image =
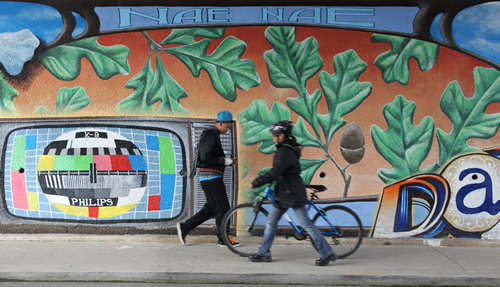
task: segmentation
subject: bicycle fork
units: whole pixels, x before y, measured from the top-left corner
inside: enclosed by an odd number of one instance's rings
[[[253,211],[254,209],[253,217],[248,227],[247,232],[251,233],[252,232],[256,221],[262,205],[262,203],[258,202],[260,203],[255,203],[254,206]]]

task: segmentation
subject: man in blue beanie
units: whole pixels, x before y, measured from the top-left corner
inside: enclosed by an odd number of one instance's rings
[[[225,156],[220,139],[220,134],[226,133],[231,127],[233,123],[233,119],[232,114],[228,111],[222,111],[218,113],[215,125],[204,130],[198,142],[198,152],[196,161],[198,170],[200,183],[206,198],[206,202],[202,209],[183,223],[179,222],[177,225],[177,232],[181,243],[185,245],[185,237],[190,231],[209,219],[215,217],[217,230],[218,246],[224,246],[222,227],[222,221],[223,217],[230,207],[226,194],[225,186],[223,181],[223,177],[225,166],[236,165],[236,159]],[[239,245],[231,239],[233,238],[228,238],[233,245]]]

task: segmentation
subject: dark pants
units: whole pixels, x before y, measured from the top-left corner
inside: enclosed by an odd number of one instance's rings
[[[217,230],[217,236],[221,241],[222,220],[224,215],[230,208],[222,178],[218,178],[211,180],[206,180],[200,182],[206,198],[206,203],[197,213],[183,223],[185,234],[187,234],[193,229],[207,220],[211,218],[215,217]]]

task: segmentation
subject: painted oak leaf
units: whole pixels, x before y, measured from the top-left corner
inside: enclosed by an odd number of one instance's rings
[[[432,117],[426,116],[419,125],[414,125],[413,120],[416,104],[411,101],[407,101],[403,96],[397,95],[392,103],[384,105],[383,113],[388,127],[385,131],[376,125],[372,125],[371,130],[371,135],[376,149],[392,166],[393,170],[383,169],[379,169],[378,174],[381,179],[386,183],[393,182],[416,173],[420,172],[420,165],[427,156],[431,148],[434,130],[434,123]]]
[[[301,159],[299,160],[300,164],[302,170],[301,175],[305,184],[310,184],[312,179],[312,178],[316,172],[316,171],[329,159],[326,158],[322,159]]]
[[[317,110],[317,106],[321,98],[321,91],[318,89],[311,94],[308,94],[307,92],[300,97],[292,98],[287,98],[287,103],[291,110],[292,110],[305,119],[313,128],[319,139],[319,132]]]
[[[328,108],[328,113],[323,115],[319,115],[318,118],[325,135],[327,143],[330,143],[331,139],[338,129],[342,127],[346,122],[342,117],[357,108],[370,94],[372,90],[372,84],[368,82],[358,82],[360,76],[367,68],[367,64],[360,59],[354,50],[349,50],[334,56],[334,68],[335,74],[329,74],[323,70],[319,77],[321,86]]]
[[[153,105],[160,100],[159,112],[187,113],[187,111],[180,105],[179,100],[182,98],[187,97],[186,91],[169,75],[164,66],[160,58],[159,54],[157,54],[156,63],[156,72],[150,88],[148,91],[149,96],[145,98],[150,100],[149,105]]]
[[[136,112],[149,111],[153,110],[153,106],[150,105],[151,102],[149,90],[153,81],[154,77],[154,72],[151,66],[151,59],[152,58],[148,57],[147,63],[143,69],[131,79],[126,83],[126,87],[135,91],[128,97],[119,102],[115,109],[120,112]]]
[[[244,161],[240,161],[240,163],[238,164],[241,177],[243,179],[247,176],[249,172],[249,168],[248,164]]]
[[[130,71],[130,67],[128,63],[129,50],[126,46],[122,45],[104,46],[98,43],[96,36],[91,38],[87,38],[58,46],[48,50],[40,55],[38,59],[46,69],[50,71],[56,78],[67,81],[74,80],[80,74],[82,58],[87,58],[90,62],[99,78],[106,80],[118,74],[128,75]]]
[[[474,138],[481,138],[486,139],[495,136],[500,126],[500,113],[486,114],[486,108],[491,104],[500,102],[500,71],[491,68],[477,67],[473,70],[475,89],[473,97],[465,97],[459,84],[455,81],[451,82],[444,92],[441,98],[440,105],[442,110],[452,122],[452,129],[449,134],[438,128],[436,133],[439,145],[439,159],[436,168],[443,166],[449,160],[453,157],[463,153],[477,150],[477,148],[472,147],[467,144],[467,140]]]
[[[260,84],[260,78],[256,72],[254,63],[248,59],[240,60],[246,48],[246,43],[232,36],[224,39],[211,55],[207,55],[206,52],[211,40],[205,39],[198,42],[184,46],[164,49],[165,51],[173,55],[183,62],[190,70],[195,77],[199,76],[201,70],[204,69],[209,75],[213,86],[217,93],[230,101],[235,101],[237,96],[236,91],[236,87],[245,91]]]
[[[57,97],[56,108],[53,113],[58,114],[67,114],[72,113],[87,107],[90,102],[90,99],[87,94],[84,88],[80,86],[76,86],[78,87],[70,88],[64,87],[58,90]],[[43,115],[52,113],[44,106],[39,106],[35,109],[34,113]]]
[[[75,112],[86,107],[90,103],[90,99],[87,94],[84,88],[80,86],[72,88],[68,88],[64,87],[59,90],[57,96],[57,102],[55,112],[58,113],[70,113]]]
[[[309,131],[308,131],[303,119],[299,117],[292,131],[296,138],[298,143],[303,146],[309,146],[320,147],[322,146],[320,141],[315,137],[311,135]]]
[[[264,52],[264,57],[268,68],[270,80],[273,85],[280,88],[292,88],[298,91],[305,89],[306,82],[320,70],[323,65],[323,61],[320,56],[318,50],[318,41],[313,37],[309,37],[301,42],[296,42],[296,32],[295,27],[281,26],[267,28],[265,32],[266,39],[274,49]]]
[[[35,108],[34,112],[35,114],[44,115],[50,114],[50,112],[46,107],[42,106],[39,106]]]
[[[276,87],[281,88],[294,88],[297,92],[299,97],[287,99],[287,103],[291,109],[304,118],[314,129],[319,135],[316,114],[316,108],[321,96],[320,91],[316,90],[312,95],[308,94],[306,87],[307,80],[314,76],[319,71],[323,65],[323,61],[318,52],[318,42],[314,37],[310,37],[300,42],[296,42],[296,32],[295,27],[279,26],[266,28],[265,35],[267,40],[274,49],[265,51],[264,55],[271,83]]]
[[[391,50],[381,54],[375,59],[375,64],[382,72],[383,78],[386,83],[388,83],[396,81],[403,85],[407,85],[410,77],[409,72],[409,62],[412,57],[417,60],[420,70],[425,72],[431,70],[435,62],[439,52],[439,45],[420,40],[392,35],[373,34],[371,38],[371,42],[388,42],[391,46]]]
[[[241,137],[243,144],[248,145],[256,144],[260,142],[259,151],[266,154],[274,153],[274,144],[272,140],[272,135],[269,129],[274,122],[282,120],[290,120],[290,114],[287,108],[283,104],[276,102],[273,104],[270,112],[265,102],[261,100],[254,100],[247,109],[239,114],[238,119],[243,131]]]
[[[19,96],[19,95],[18,91],[11,86],[4,78],[2,72],[0,72],[0,113],[12,113],[16,112],[15,106],[14,106],[13,102],[13,98]]]
[[[201,37],[215,39],[220,39],[224,36],[225,32],[225,28],[202,28],[198,27],[196,28],[185,28],[173,29],[169,35],[161,42],[162,45],[173,44],[178,44],[187,45],[192,44],[196,42],[196,37]]]
[[[270,112],[263,100],[254,100],[246,110],[239,114],[239,121],[242,128],[243,129],[242,140],[245,145],[252,145],[260,142],[259,151],[268,154],[274,152],[274,144],[272,140],[272,135],[269,129],[272,124],[278,121],[285,120],[290,120],[290,113],[286,106],[278,102],[274,103]],[[293,130],[293,134],[296,136],[298,143],[304,146],[312,146],[321,147],[321,142],[310,134],[305,125],[303,120],[299,117],[297,122]]]

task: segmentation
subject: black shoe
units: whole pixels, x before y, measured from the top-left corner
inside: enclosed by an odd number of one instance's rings
[[[177,223],[177,231],[178,237],[182,245],[185,245],[185,239],[186,235],[182,227],[182,223],[178,222],[180,223]]]
[[[267,255],[253,254],[248,257],[251,262],[272,262],[272,258],[271,255]]]
[[[240,246],[240,243],[236,242],[232,237],[231,235],[226,235],[228,236],[228,240],[233,247],[237,247]],[[224,247],[226,246],[225,242],[219,239],[218,240],[217,245],[220,247]]]
[[[337,258],[335,254],[331,254],[325,258],[321,258],[315,261],[315,265],[318,266],[328,266],[330,262],[332,262],[336,260]]]

